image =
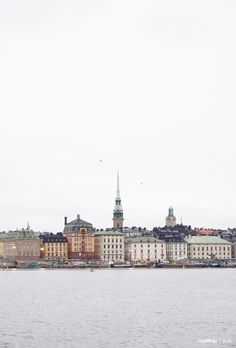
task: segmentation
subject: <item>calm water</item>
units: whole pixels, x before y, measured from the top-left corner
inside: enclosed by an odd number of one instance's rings
[[[137,347],[205,348],[212,347],[236,347],[236,269],[205,269],[147,270],[96,270],[90,273],[88,270],[0,271],[0,292],[1,296],[0,319],[0,347],[72,347],[87,348],[94,347],[98,348]]]

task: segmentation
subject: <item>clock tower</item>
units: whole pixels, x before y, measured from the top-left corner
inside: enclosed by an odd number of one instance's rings
[[[174,212],[172,207],[169,207],[168,214],[168,216],[166,218],[166,227],[174,227],[176,224],[176,219],[174,215]]]

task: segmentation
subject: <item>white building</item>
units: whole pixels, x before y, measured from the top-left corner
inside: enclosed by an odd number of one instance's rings
[[[95,240],[95,252],[96,258],[102,260],[102,261],[117,262],[123,262],[124,260],[124,237],[123,233],[117,231],[113,231],[112,230],[108,231],[99,231],[95,232],[94,236]]]
[[[140,236],[142,237],[137,237],[125,238],[125,258],[127,261],[138,262],[150,262],[166,260],[166,243],[156,238],[148,236]]]
[[[166,254],[167,260],[171,261],[175,261],[187,259],[188,256],[187,251],[187,243],[184,241],[178,241],[180,242],[174,241],[170,241],[166,242]]]

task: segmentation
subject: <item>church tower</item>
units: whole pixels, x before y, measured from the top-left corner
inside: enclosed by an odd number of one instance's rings
[[[113,212],[113,228],[118,229],[122,229],[123,227],[123,219],[124,221],[123,215],[123,211],[121,203],[120,191],[119,182],[119,172],[117,175],[117,188],[116,195],[115,204]]]
[[[166,218],[166,226],[169,227],[174,227],[176,224],[176,219],[174,215],[173,209],[174,208],[170,207],[169,206],[168,215]]]

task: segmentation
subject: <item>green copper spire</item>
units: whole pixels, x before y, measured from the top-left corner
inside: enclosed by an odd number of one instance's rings
[[[115,204],[113,212],[113,227],[115,228],[122,229],[123,225],[123,211],[121,203],[120,191],[119,176],[119,171],[117,174],[117,184],[116,195]]]

